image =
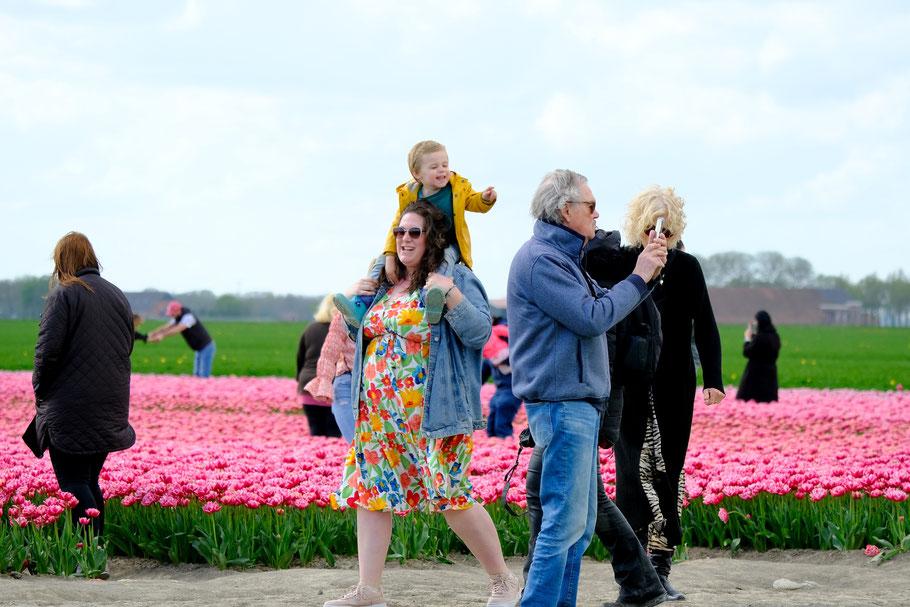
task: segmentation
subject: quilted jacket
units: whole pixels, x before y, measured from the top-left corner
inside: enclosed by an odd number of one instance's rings
[[[51,445],[63,452],[82,455],[123,450],[135,444],[135,433],[128,420],[133,329],[131,308],[123,293],[115,286],[101,277],[97,269],[84,267],[75,274],[92,288],[94,293],[77,284],[67,286],[57,285],[48,296],[41,318],[34,360],[33,386],[35,391],[37,414],[36,418],[39,447],[42,451]]]

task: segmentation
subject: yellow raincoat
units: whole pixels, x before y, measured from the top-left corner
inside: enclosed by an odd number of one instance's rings
[[[452,187],[453,198],[454,226],[457,242],[462,260],[468,267],[472,269],[471,244],[469,232],[465,217],[465,211],[485,213],[491,209],[494,203],[483,200],[480,193],[473,190],[469,181],[453,171],[449,180]],[[385,255],[394,255],[396,251],[396,243],[391,228],[397,226],[402,212],[410,203],[415,202],[421,185],[415,180],[411,180],[395,188],[399,197],[399,207],[389,232],[384,252]]]

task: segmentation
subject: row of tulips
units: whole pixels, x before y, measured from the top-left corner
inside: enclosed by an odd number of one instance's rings
[[[295,399],[295,383],[289,379],[223,377],[200,380],[191,377],[135,375],[132,380],[131,419],[139,440],[132,449],[109,456],[100,482],[107,502],[107,549],[174,562],[205,561],[221,567],[262,562],[276,567],[355,552],[352,513],[327,509],[329,495],[337,488],[347,446],[342,440],[310,436]],[[858,549],[868,543],[899,547],[910,531],[904,524],[910,490],[910,396],[905,392],[794,389],[781,391],[781,402],[768,406],[729,399],[716,408],[696,407],[690,449],[686,464],[688,501],[683,515],[688,545]],[[29,563],[57,573],[68,572],[69,565],[48,566],[39,548],[66,534],[65,511],[72,497],[60,492],[47,458],[36,460],[18,438],[34,411],[28,372],[0,372],[0,505],[6,524],[0,526],[0,570],[23,568],[22,545],[35,547]],[[504,473],[514,463],[518,445],[512,440],[490,439],[478,431],[472,461],[474,494],[493,513],[507,554],[524,553],[527,543],[527,519],[510,517],[498,506]],[[396,524],[392,555],[401,558],[428,556],[440,558],[463,548],[439,517],[419,514]],[[529,454],[524,452],[507,500],[525,507],[523,480]],[[602,474],[609,494],[614,495],[615,468],[611,452],[601,451]],[[590,554],[603,559],[605,550],[595,541]],[[481,397],[487,403],[493,386],[485,386]],[[525,425],[520,412],[515,427]]]

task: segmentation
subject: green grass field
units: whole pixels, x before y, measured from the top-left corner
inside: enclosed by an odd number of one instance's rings
[[[216,356],[213,368],[213,375],[295,376],[296,354],[298,342],[306,323],[281,322],[259,323],[205,321],[206,326],[216,343]],[[133,371],[139,373],[174,374],[192,374],[193,354],[181,336],[175,336],[158,343],[136,342],[132,356]],[[0,369],[13,370],[32,369],[34,349],[38,331],[38,320],[0,320]],[[147,321],[140,328],[140,332],[146,333],[163,323]]]
[[[783,345],[778,364],[780,387],[850,388],[888,390],[899,384],[910,385],[910,329],[850,327],[778,326]],[[216,360],[212,370],[215,375],[294,376],[297,343],[306,323],[255,323],[207,321],[206,325],[217,343]],[[173,337],[157,344],[136,343],[133,355],[134,372],[188,374],[192,372],[192,353],[180,337]],[[0,320],[0,369],[19,370],[31,369],[38,327],[37,320]],[[723,348],[724,385],[738,384],[746,361],[742,356],[743,326],[720,326]],[[140,328],[145,333],[160,323],[148,322]]]
[[[886,390],[894,389],[897,384],[910,385],[910,328],[837,327],[819,326],[777,326],[782,344],[778,365],[779,383],[781,387],[846,388]],[[724,385],[738,385],[747,361],[742,355],[744,326],[720,326],[723,352]]]

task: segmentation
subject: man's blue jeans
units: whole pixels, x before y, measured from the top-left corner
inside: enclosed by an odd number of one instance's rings
[[[638,538],[619,509],[606,494],[601,476],[597,474],[597,513],[595,533],[609,552],[615,580],[620,587],[618,600],[629,603],[644,603],[664,593],[664,589],[650,560]],[[524,568],[525,581],[533,561],[533,552],[541,524],[542,512],[540,504],[540,479],[542,460],[541,454],[535,449],[528,463],[526,482],[527,510],[529,514],[529,551]]]
[[[211,341],[208,345],[199,350],[194,352],[193,375],[199,377],[206,378],[210,376],[216,349],[215,342]]]
[[[525,403],[530,428],[536,444],[535,449],[542,449],[542,470],[540,495],[543,517],[521,605],[527,607],[575,606],[582,555],[592,539],[596,520],[598,451],[597,444],[600,414],[590,403],[583,401],[564,401],[560,402]]]

